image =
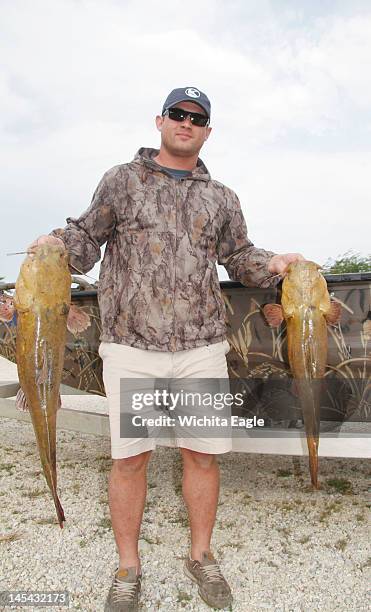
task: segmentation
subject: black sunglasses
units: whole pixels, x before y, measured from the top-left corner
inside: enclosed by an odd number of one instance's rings
[[[209,118],[203,114],[191,112],[182,109],[177,107],[173,107],[166,110],[163,114],[163,116],[168,115],[170,119],[178,122],[182,122],[189,116],[191,123],[196,126],[203,127],[207,126],[209,122]]]

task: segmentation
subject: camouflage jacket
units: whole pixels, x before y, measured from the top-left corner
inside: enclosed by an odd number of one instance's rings
[[[230,277],[248,286],[270,287],[280,281],[267,271],[267,263],[275,253],[254,247],[248,237],[245,223],[237,196],[229,188],[212,179],[201,160],[190,176],[177,180],[151,159],[159,152],[153,149],[141,149],[132,162],[116,166],[105,173],[94,194],[91,205],[78,219],[68,218],[66,228],[52,231],[63,240],[69,252],[71,265],[83,272],[88,272],[101,257],[100,246],[107,242],[99,279],[98,297],[102,323],[101,341],[120,343],[144,349],[164,351],[177,351],[219,342],[226,339],[225,307],[219,284],[216,263],[224,265]]]

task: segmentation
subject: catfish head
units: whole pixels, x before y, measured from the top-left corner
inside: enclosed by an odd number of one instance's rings
[[[46,307],[53,308],[59,305],[62,314],[68,313],[68,308],[69,304],[65,304],[65,296],[70,291],[71,277],[69,270],[68,263],[69,256],[67,251],[64,246],[47,243],[37,246],[34,250],[28,254],[21,267],[20,273],[16,282],[15,290],[15,303],[16,309],[20,312],[24,312],[33,308],[37,303],[39,307]]]
[[[326,319],[327,323],[335,325],[339,322],[341,315],[341,308],[339,303],[331,300],[327,289],[327,285],[325,279],[319,271],[322,268],[317,264],[311,261],[299,261],[289,264],[286,275],[283,281],[282,290],[281,305],[277,304],[268,304],[263,307],[263,312],[268,324],[272,327],[278,327],[284,319],[287,321],[294,317],[302,317],[303,312],[316,311],[323,315]]]
[[[54,269],[59,267],[61,269],[68,269],[69,257],[67,249],[62,245],[50,243],[46,243],[39,245],[29,252],[25,262],[26,263],[35,270],[45,270],[49,268]]]

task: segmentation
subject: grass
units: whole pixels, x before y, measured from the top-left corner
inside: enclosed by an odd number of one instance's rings
[[[277,477],[283,477],[281,478],[289,477],[293,475],[291,471],[290,470],[279,469],[276,473]]]
[[[22,538],[22,533],[20,532],[15,532],[8,534],[4,535],[0,535],[0,542],[10,542],[18,540]]]
[[[315,490],[312,484],[307,484],[302,487],[301,491],[306,494],[312,494]]]
[[[352,484],[349,480],[344,479],[340,478],[334,478],[330,479],[326,479],[326,485],[338,493],[342,494],[343,495],[349,495],[353,493]]]
[[[24,495],[27,497],[31,499],[39,497],[47,493],[47,490],[45,489],[36,489],[34,490],[25,492]]]
[[[228,522],[224,524],[223,527],[224,528],[228,529],[232,528],[235,524],[235,522]]]
[[[192,601],[192,597],[189,594],[184,591],[178,590],[177,598],[177,602],[183,604],[183,603],[185,604],[188,602]]]
[[[59,524],[57,519],[54,517],[46,517],[48,518],[44,518],[36,519],[35,523],[42,525],[57,525]]]
[[[294,473],[294,477],[295,476],[300,479],[302,478],[303,474],[302,472],[300,460],[296,457],[292,457],[292,461]]]
[[[357,514],[356,517],[357,522],[365,522],[366,519],[365,518],[364,514]]]
[[[103,528],[106,529],[111,529],[112,525],[111,521],[108,517],[104,517],[99,521],[98,526]]]
[[[281,508],[283,512],[287,512],[295,509],[295,505],[293,503],[289,502],[283,502],[281,506]]]
[[[335,548],[343,552],[348,544],[348,540],[347,538],[343,538],[339,540],[338,540],[334,545]]]
[[[239,542],[230,542],[223,544],[218,547],[218,554],[222,554],[223,549],[226,548],[233,548],[237,550],[238,551],[242,549],[244,545],[243,543]]]
[[[103,454],[105,455],[100,455],[96,457],[97,462],[98,461],[103,460],[108,461],[112,461],[112,459],[110,455],[107,455]]]
[[[177,496],[183,495],[182,494],[182,483],[181,481],[174,484],[174,491]]]
[[[173,518],[169,519],[168,523],[177,524],[183,527],[188,527],[189,525],[189,523],[187,515],[180,515],[180,516]]]
[[[291,530],[285,527],[281,527],[283,528],[277,528],[277,530],[280,534],[281,533],[287,537],[289,537],[291,534]]]
[[[41,475],[42,473],[42,471],[40,470],[34,470],[36,471],[31,471],[29,474],[30,476],[37,477]]]
[[[150,544],[155,544],[157,545],[161,543],[160,539],[157,537],[154,539],[151,538],[147,536],[143,535],[139,538]]]
[[[287,543],[286,541],[282,541],[280,542],[283,554],[284,554],[289,558],[291,558],[294,557],[292,556],[297,554],[287,547]]]
[[[111,469],[111,465],[108,465],[103,462],[99,464],[97,468],[97,472],[101,473],[105,473],[109,471]]]
[[[16,464],[8,463],[0,463],[0,470],[5,471],[7,471],[10,475],[12,468],[13,470],[16,466]]]
[[[364,563],[360,565],[360,568],[361,570],[370,568],[371,566],[371,557],[369,557]]]
[[[341,510],[340,502],[339,501],[335,501],[328,504],[328,505],[321,513],[319,517],[319,522],[323,522],[333,513]]]

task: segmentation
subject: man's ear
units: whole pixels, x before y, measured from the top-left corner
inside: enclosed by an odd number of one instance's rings
[[[211,126],[210,128],[209,126],[207,129],[206,127],[205,141],[207,140],[210,135],[210,134],[212,130]]]
[[[156,121],[156,125],[157,129],[161,132],[162,126],[164,121],[164,117],[157,115],[155,121]]]

